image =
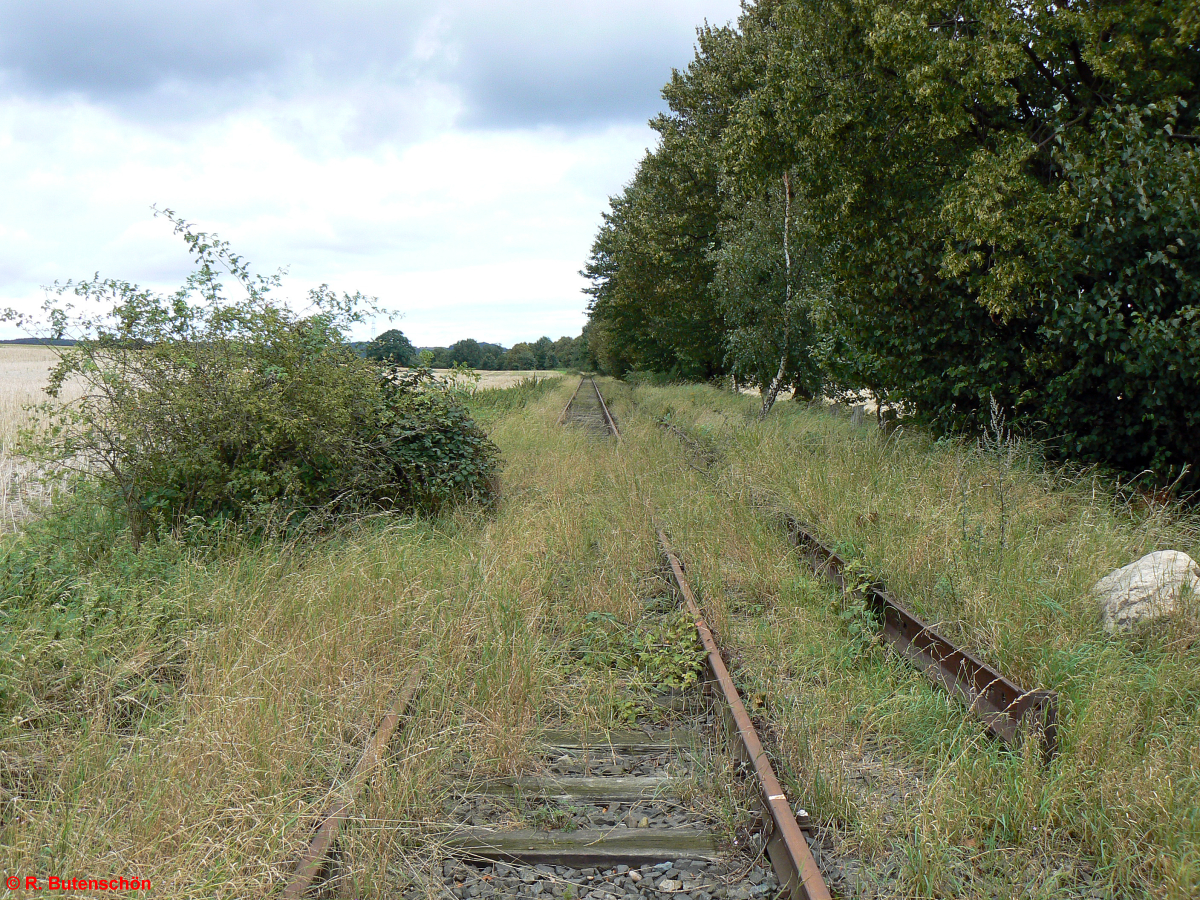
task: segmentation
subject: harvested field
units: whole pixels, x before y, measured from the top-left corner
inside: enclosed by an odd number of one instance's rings
[[[48,499],[50,491],[45,474],[39,467],[18,455],[14,450],[19,431],[31,422],[28,406],[40,403],[48,399],[44,392],[48,376],[58,357],[50,348],[27,345],[0,344],[0,532],[12,530],[31,515]]]

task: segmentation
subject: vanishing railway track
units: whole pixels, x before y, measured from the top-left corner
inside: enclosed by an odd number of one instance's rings
[[[688,690],[632,688],[627,706],[640,708],[627,729],[592,732],[545,731],[539,736],[531,770],[516,777],[477,782],[464,780],[445,806],[447,827],[428,836],[448,853],[442,867],[441,896],[463,898],[537,897],[598,900],[681,898],[689,900],[757,900],[764,897],[827,900],[830,895],[808,843],[730,675],[681,562],[661,530],[658,535],[663,577],[644,600],[646,617],[685,614],[693,621],[704,658],[704,676]],[[378,762],[384,747],[418,689],[419,675],[407,682],[320,826],[283,896],[300,899],[312,889],[367,771]],[[733,846],[697,794],[701,767],[716,764],[743,781],[757,832]],[[558,421],[582,426],[597,437],[621,437],[594,379],[584,376]],[[405,899],[429,897],[427,886],[403,892]]]
[[[666,691],[650,698],[651,709],[639,728],[584,734],[547,732],[541,735],[538,756],[530,774],[463,790],[445,811],[460,825],[441,838],[453,854],[442,869],[448,894],[460,897],[547,896],[614,900],[621,897],[749,900],[761,897],[828,899],[829,893],[807,842],[733,682],[680,562],[661,530],[658,535],[666,591],[645,599],[647,616],[663,615],[682,607],[691,618],[704,651],[706,677],[689,691]],[[698,767],[731,755],[741,776],[750,781],[760,833],[740,847],[724,846],[714,823],[694,795]],[[581,426],[598,438],[610,436],[620,442],[620,433],[594,378],[582,377],[558,422]],[[539,828],[507,828],[502,825],[516,801]],[[626,701],[631,706],[648,703],[643,693]]]
[[[609,436],[615,438],[619,445],[621,438],[620,432],[593,377],[589,376],[582,376],[579,384],[558,419],[558,424],[571,424],[583,427],[590,433],[596,436]],[[589,389],[584,390],[584,383],[589,384]]]

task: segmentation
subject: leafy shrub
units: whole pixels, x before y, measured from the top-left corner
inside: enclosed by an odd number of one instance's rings
[[[388,372],[377,383],[380,392],[374,419],[364,430],[364,442],[346,482],[358,485],[357,496],[376,505],[436,510],[449,503],[471,500],[489,501],[494,496],[498,471],[498,450],[476,424],[453,386],[425,369],[407,373]]]
[[[1030,254],[1049,276],[1041,290],[1040,354],[1031,360],[1037,385],[1019,408],[1030,419],[1045,422],[1070,454],[1136,471],[1147,469],[1173,479],[1187,462],[1193,465],[1200,440],[1200,412],[1190,400],[1200,383],[1200,157],[1191,146],[1171,139],[1174,111],[1165,119],[1153,105],[1143,110],[1125,108],[1099,114],[1093,148],[1065,138],[1056,156],[1065,173],[1069,228],[1054,229],[1046,254]],[[1193,470],[1191,484],[1200,486]]]
[[[649,685],[684,688],[697,682],[702,672],[705,655],[697,637],[694,624],[685,611],[678,610],[630,625],[623,625],[610,613],[593,612],[586,615],[580,650],[583,662],[592,666],[634,673]]]
[[[34,446],[55,461],[79,469],[106,489],[110,500],[126,512],[135,546],[162,527],[178,527],[188,518],[261,522],[372,507],[434,511],[448,503],[490,497],[498,452],[471,420],[451,386],[426,372],[401,374],[355,355],[342,334],[369,301],[360,294],[338,296],[324,286],[310,292],[311,311],[302,317],[269,296],[281,278],[252,275],[245,263],[215,236],[197,232],[167,211],[199,266],[177,293],[166,297],[118,280],[103,279],[58,285],[45,306],[57,337],[69,332],[80,342],[62,350],[47,391],[56,398],[68,382],[82,385],[82,396],[64,405],[46,404],[49,425]],[[241,300],[228,300],[218,273],[225,270],[245,293]],[[75,302],[101,311],[73,316]]]

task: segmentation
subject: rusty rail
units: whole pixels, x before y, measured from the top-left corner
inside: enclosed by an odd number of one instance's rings
[[[616,439],[618,446],[621,442],[621,435],[617,426],[593,377],[590,378],[605,420],[611,432]]]
[[[711,631],[688,584],[681,562],[670,548],[663,531],[659,528],[658,535],[661,552],[669,565],[677,588],[694,620],[697,631],[708,655],[707,660],[711,675],[719,686],[736,729],[741,756],[753,765],[763,807],[769,815],[766,848],[777,876],[788,896],[800,900],[830,900],[829,890],[766,754],[765,750],[730,675]]]
[[[980,717],[990,733],[1010,744],[1018,743],[1031,724],[1040,733],[1045,760],[1050,760],[1057,752],[1056,693],[1044,690],[1025,690],[967,651],[958,647],[912,613],[879,581],[859,587],[847,582],[845,561],[817,538],[795,517],[787,515],[785,519],[790,541],[800,555],[807,559],[815,571],[864,600],[882,622],[882,635],[896,650]]]
[[[292,879],[281,895],[286,900],[300,900],[325,864],[327,855],[361,788],[367,777],[377,766],[384,749],[415,696],[423,675],[423,669],[418,667],[409,677],[398,693],[394,702],[373,737],[364,750],[350,777],[335,794],[334,799],[324,816],[307,850],[294,871]]]

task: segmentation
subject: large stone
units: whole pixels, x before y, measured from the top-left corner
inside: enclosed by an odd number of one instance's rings
[[[1101,579],[1093,588],[1099,604],[1101,619],[1105,630],[1111,633],[1128,630],[1140,623],[1160,618],[1172,614],[1184,590],[1190,590],[1194,594],[1200,594],[1200,566],[1188,554],[1177,551],[1156,551],[1131,564],[1118,569]]]

